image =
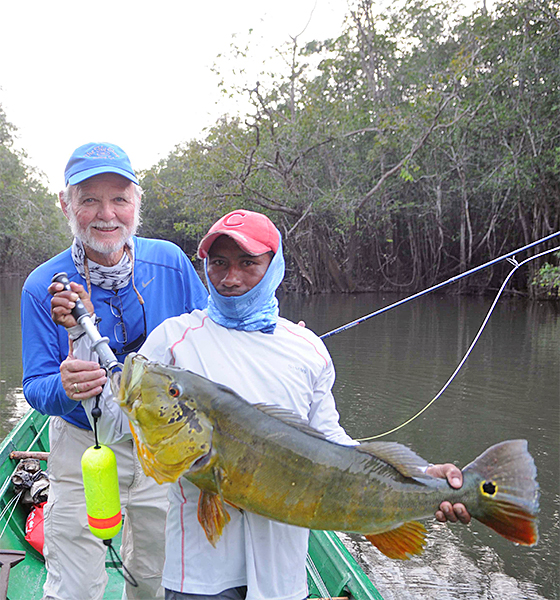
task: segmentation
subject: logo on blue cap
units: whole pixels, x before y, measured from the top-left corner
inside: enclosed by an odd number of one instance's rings
[[[75,185],[93,176],[105,173],[115,173],[124,177],[136,184],[139,183],[133,170],[129,159],[126,153],[117,145],[105,143],[88,143],[76,149],[69,160],[65,170],[65,180],[66,184]]]

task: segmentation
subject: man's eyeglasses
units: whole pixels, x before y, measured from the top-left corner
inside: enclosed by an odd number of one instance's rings
[[[147,336],[147,328],[145,308],[143,303],[139,303],[142,309],[144,330],[142,334],[135,339],[129,342],[127,330],[123,317],[123,309],[122,298],[118,295],[113,295],[108,302],[113,317],[119,319],[117,323],[114,327],[114,337],[119,344],[123,344],[122,351],[117,351],[111,348],[115,355],[125,355],[131,352],[137,351],[145,341]]]

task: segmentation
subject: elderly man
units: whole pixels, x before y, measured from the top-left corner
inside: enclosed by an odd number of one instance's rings
[[[167,320],[150,334],[140,352],[149,359],[187,369],[231,388],[251,403],[271,402],[296,413],[332,441],[343,444],[354,444],[341,427],[331,389],[335,378],[333,363],[323,342],[311,331],[279,317],[275,292],[285,275],[280,232],[265,215],[238,209],[219,220],[202,240],[198,253],[204,260],[210,296],[207,310],[198,310]],[[273,521],[255,514],[227,507],[230,519],[215,546],[209,542],[198,520],[199,489],[181,477],[169,490],[170,507],[166,531],[166,555],[163,579],[167,600],[303,600],[307,595],[305,560],[308,542],[308,530]],[[106,442],[130,437],[129,424],[106,388],[103,396]],[[442,476],[461,478],[460,470],[450,464],[434,468]],[[81,338],[77,352],[86,359],[90,350],[87,339]]]
[[[23,386],[26,399],[39,412],[51,415],[49,468],[50,492],[45,514],[45,537],[44,552],[48,574],[44,589],[44,599],[102,599],[107,579],[105,568],[106,547],[88,529],[80,462],[83,451],[94,443],[91,427],[80,400],[89,397],[100,382],[85,377],[65,389],[59,368],[70,352],[68,338],[73,339],[75,330],[57,326],[51,318],[51,292],[62,290],[61,283],[50,286],[53,274],[64,271],[68,274],[73,294],[87,289],[92,300],[101,334],[107,337],[119,360],[140,347],[149,333],[165,319],[206,306],[208,294],[189,260],[179,248],[170,242],[135,237],[140,218],[141,190],[127,155],[119,146],[106,143],[89,143],[74,150],[65,170],[66,189],[60,193],[61,207],[68,219],[74,238],[72,246],[31,272],[23,287],[21,306],[23,350]],[[123,561],[138,583],[138,587],[127,586],[128,599],[163,596],[160,586],[163,560],[164,521],[167,508],[166,490],[142,474],[132,442],[126,440],[112,446],[117,458],[121,499],[125,512],[122,549]],[[58,321],[61,325],[76,324],[67,314]],[[77,370],[83,367],[80,361],[69,361]]]

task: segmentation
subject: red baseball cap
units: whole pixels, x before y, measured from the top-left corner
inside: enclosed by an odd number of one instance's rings
[[[247,253],[254,256],[260,255],[270,251],[277,253],[280,237],[277,229],[270,219],[263,214],[245,210],[236,210],[220,218],[210,229],[201,242],[198,248],[198,256],[202,259],[206,258],[213,243],[219,236],[226,235],[230,237]]]

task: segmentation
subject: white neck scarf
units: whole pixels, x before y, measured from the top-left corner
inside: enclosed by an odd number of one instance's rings
[[[128,252],[123,252],[123,256],[117,264],[113,266],[107,266],[101,265],[87,258],[83,244],[78,238],[74,238],[71,250],[73,261],[79,274],[87,280],[89,279],[92,285],[96,285],[104,289],[113,290],[117,290],[125,287],[129,282],[133,273],[134,244],[131,238],[126,244],[130,250],[130,257]],[[85,275],[87,269],[89,277]]]

